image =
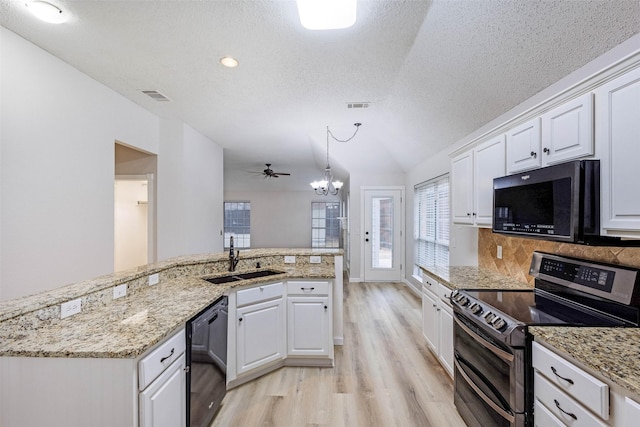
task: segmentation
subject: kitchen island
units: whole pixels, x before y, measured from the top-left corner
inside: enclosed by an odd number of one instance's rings
[[[158,263],[74,284],[40,294],[2,303],[0,307],[0,359],[2,380],[1,425],[14,425],[17,420],[24,426],[39,425],[67,426],[98,425],[138,426],[138,363],[160,346],[183,333],[186,321],[222,296],[273,281],[286,283],[294,279],[332,283],[332,344],[342,344],[342,252],[305,249],[255,249],[242,252],[234,274],[270,269],[278,273],[273,275],[221,284],[211,284],[203,279],[228,275],[229,259],[226,253],[179,257]],[[82,312],[61,319],[62,303],[77,300]],[[126,296],[115,299],[114,289],[125,285]],[[39,411],[29,411],[35,404]]]

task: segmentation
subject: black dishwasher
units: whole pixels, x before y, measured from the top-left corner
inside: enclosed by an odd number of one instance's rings
[[[228,320],[228,297],[222,296],[187,322],[186,327],[186,401],[187,427],[207,427],[217,412],[226,393],[227,328]]]

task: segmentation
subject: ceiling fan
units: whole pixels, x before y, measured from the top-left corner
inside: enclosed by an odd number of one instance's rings
[[[271,164],[268,163],[264,165],[266,165],[266,169],[265,169],[261,172],[252,172],[250,173],[258,174],[262,175],[265,178],[277,178],[280,176],[288,176],[292,175],[289,173],[279,172],[275,172],[270,168]]]

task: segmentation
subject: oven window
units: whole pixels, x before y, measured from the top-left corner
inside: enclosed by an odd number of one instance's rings
[[[478,387],[497,404],[503,408],[505,405],[510,406],[511,376],[511,363],[505,361],[496,356],[496,355],[473,338],[457,325],[454,326],[454,342],[456,357],[460,359],[460,364],[470,378],[472,378]]]
[[[455,403],[456,407],[469,427],[485,427],[489,426],[504,427],[511,427],[510,421],[504,418],[482,400],[478,396],[468,383],[460,376],[456,367],[455,382]]]

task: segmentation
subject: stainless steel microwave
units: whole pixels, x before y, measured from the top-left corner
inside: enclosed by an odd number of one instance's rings
[[[596,243],[600,240],[600,167],[599,160],[583,160],[569,162],[494,179],[494,191],[493,232],[498,233],[577,243]]]

